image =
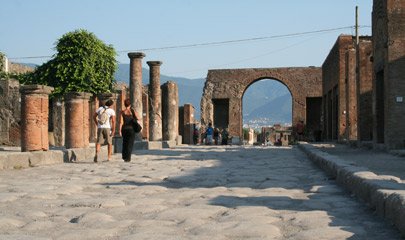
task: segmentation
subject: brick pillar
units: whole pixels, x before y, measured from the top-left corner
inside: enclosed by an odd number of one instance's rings
[[[148,86],[144,86],[142,98],[143,106],[143,125],[142,134],[142,138],[148,141],[149,141],[149,101]]]
[[[171,81],[169,81],[163,84],[161,89],[162,91],[162,112],[163,124],[162,122],[163,130],[162,128],[163,134],[163,140],[169,141],[177,139],[178,133],[178,121],[179,123],[178,115],[179,117],[178,108],[178,103],[179,99],[178,94],[178,87],[176,83]]]
[[[185,104],[184,107],[184,130],[183,143],[186,144],[192,144],[193,142],[193,133],[194,115],[194,106],[193,108],[192,104]]]
[[[49,101],[49,95],[54,89],[51,87],[40,85],[26,85],[20,87],[21,97],[21,149],[23,152],[41,150],[45,150],[45,151],[49,149],[48,129]]]
[[[130,78],[129,87],[131,105],[135,110],[137,112],[141,119],[139,119],[141,124],[142,124],[142,114],[143,110],[142,101],[142,88],[143,90],[142,83],[142,60],[145,56],[145,54],[140,52],[132,52],[127,54],[130,59],[130,73],[129,80]]]
[[[348,141],[352,141],[357,140],[357,118],[358,120],[357,113],[357,99],[356,64],[356,51],[354,48],[346,50],[346,82],[347,80],[346,89],[347,96],[346,103],[346,134],[347,132],[346,138]]]
[[[65,95],[65,107],[66,111],[65,116],[65,147],[69,149],[70,148],[84,148],[89,147],[90,121],[89,110],[89,106],[90,94],[88,93],[71,92]]]
[[[160,77],[160,65],[163,63],[159,61],[148,61],[147,63],[150,68],[150,73],[149,96],[150,100],[149,107],[150,105],[149,114],[150,112],[149,120],[150,138],[149,136],[150,141],[162,141],[162,135],[161,100]]]
[[[90,97],[89,106],[89,115],[90,119],[89,132],[90,135],[89,136],[90,142],[96,142],[97,134],[97,125],[94,124],[92,117],[95,112],[99,107],[99,101],[97,97],[93,95],[93,96]]]

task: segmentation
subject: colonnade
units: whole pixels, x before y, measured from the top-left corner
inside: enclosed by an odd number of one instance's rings
[[[129,94],[126,88],[115,89],[115,93],[110,93],[100,94],[94,97],[89,93],[81,93],[75,92],[67,93],[64,97],[65,110],[64,125],[64,146],[67,148],[84,148],[89,147],[90,141],[94,140],[96,135],[96,127],[92,119],[92,115],[101,103],[111,98],[115,101],[113,107],[117,111],[116,134],[118,138],[121,121],[119,114],[120,110],[123,109],[123,101],[129,97],[134,108],[141,117],[140,122],[143,126],[142,132],[137,136],[136,141],[176,141],[180,133],[185,134],[179,122],[179,118],[188,120],[182,122],[189,124],[192,118],[193,113],[189,111],[180,111],[185,116],[179,116],[179,100],[178,87],[176,83],[169,81],[160,86],[160,67],[163,63],[159,61],[147,61],[150,68],[150,81],[148,86],[143,86],[142,81],[142,60],[145,56],[145,54],[137,52],[127,54],[130,59]],[[51,87],[40,85],[25,85],[20,88],[21,96],[21,148],[22,152],[44,150],[45,151],[49,149],[49,136],[48,132],[49,114],[49,96],[54,89]],[[189,104],[185,104],[186,108],[190,108]]]

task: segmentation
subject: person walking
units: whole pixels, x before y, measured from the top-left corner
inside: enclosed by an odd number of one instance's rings
[[[97,109],[93,115],[93,119],[97,127],[97,131],[96,150],[94,160],[94,162],[98,162],[99,158],[98,156],[101,148],[101,144],[108,144],[108,161],[111,161],[112,155],[112,138],[115,133],[115,111],[111,107],[114,103],[113,99],[108,99],[103,106]]]
[[[130,99],[125,99],[124,102],[125,110],[124,108],[121,112],[122,123],[121,131],[121,135],[123,140],[122,145],[122,159],[126,162],[130,162],[131,160],[131,156],[136,133],[133,127],[133,121],[138,121],[140,118],[137,113],[132,107],[131,109],[131,104]]]
[[[209,122],[208,127],[206,130],[206,142],[207,140],[206,144],[208,145],[212,145],[213,139],[213,134],[214,130],[212,126],[212,123],[210,123]]]

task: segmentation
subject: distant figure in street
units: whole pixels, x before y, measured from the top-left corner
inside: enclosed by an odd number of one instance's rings
[[[98,162],[98,155],[100,151],[101,144],[108,144],[108,159],[110,162],[112,155],[112,138],[115,133],[115,117],[116,115],[114,109],[110,108],[114,102],[112,99],[108,99],[103,106],[97,109],[93,116],[93,120],[97,127],[97,131],[96,150],[94,160],[94,162]]]
[[[299,120],[296,126],[297,139],[298,141],[302,141],[303,140],[304,130],[304,122],[301,120]]]
[[[209,122],[208,127],[206,130],[206,143],[207,145],[211,145],[213,140],[213,136],[214,130],[212,126],[212,123],[210,123]]]
[[[228,140],[229,134],[227,130],[227,128],[224,128],[221,134],[222,136],[222,140],[221,144],[224,145],[228,145]]]
[[[215,145],[218,145],[219,144],[220,132],[218,128],[215,128],[214,131],[213,136]]]
[[[194,145],[197,145],[198,143],[199,136],[199,132],[196,125],[195,127],[194,125],[193,137],[193,141]]]

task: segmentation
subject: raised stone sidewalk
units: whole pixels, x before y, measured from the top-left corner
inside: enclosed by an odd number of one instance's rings
[[[88,161],[92,161],[95,153],[95,148],[94,144],[90,144],[90,147],[86,148],[75,148],[71,149],[59,148],[54,148],[47,151],[41,151],[21,152],[20,147],[0,147],[0,170],[5,169],[16,169],[32,167],[43,165],[48,165],[75,162]],[[107,146],[102,146],[99,155],[101,160],[107,159]]]
[[[310,159],[322,169],[329,173],[331,177],[348,190],[367,204],[370,208],[375,209],[376,213],[387,220],[398,228],[403,236],[405,236],[405,181],[397,176],[387,175],[391,172],[396,175],[405,174],[405,159],[386,153],[376,152],[369,149],[356,149],[351,151],[349,146],[342,145],[339,150],[329,151],[327,147],[322,146],[322,144],[310,144],[301,142],[299,146],[309,157]]]

